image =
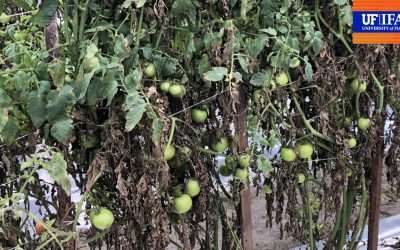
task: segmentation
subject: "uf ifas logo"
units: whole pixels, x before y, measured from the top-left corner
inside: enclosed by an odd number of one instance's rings
[[[394,0],[383,0],[379,1],[367,0],[355,0],[353,3],[353,44],[400,44],[400,1]]]

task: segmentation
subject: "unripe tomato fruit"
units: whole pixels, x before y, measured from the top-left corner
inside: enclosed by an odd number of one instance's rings
[[[288,84],[289,80],[288,75],[284,72],[280,72],[275,78],[275,82],[280,86],[286,86]]]
[[[248,180],[248,178],[249,174],[247,169],[245,169],[237,168],[235,173],[235,177],[236,177],[242,182],[247,182]]]
[[[156,68],[154,64],[152,63],[148,63],[150,64],[146,64],[143,72],[146,77],[149,78],[153,78],[155,76],[156,72]]]
[[[211,145],[211,148],[215,151],[219,153],[221,153],[225,151],[228,147],[229,146],[229,142],[227,137],[221,137],[219,141]]]
[[[307,143],[308,144],[301,144],[296,147],[296,150],[298,154],[301,159],[310,159],[313,153],[313,146],[311,144]]]
[[[160,86],[160,88],[161,92],[166,93],[170,92],[169,91],[169,89],[171,85],[171,83],[167,81],[163,82],[162,82]]]
[[[170,145],[169,145],[165,147],[164,152],[164,159],[168,161],[172,159],[173,158],[174,158],[176,150],[175,150],[174,146]]]
[[[192,119],[194,122],[198,123],[202,123],[206,120],[208,115],[207,112],[207,111],[195,108],[193,108],[191,113]]]
[[[36,223],[35,227],[35,231],[36,235],[41,235],[45,229],[42,223],[38,222],[39,223]]]
[[[248,168],[250,164],[251,156],[247,154],[242,154],[244,155],[240,155],[239,158],[239,166],[243,168]]]
[[[367,118],[365,118],[361,117],[360,119],[359,117],[357,124],[359,129],[363,131],[367,130],[370,126],[370,122],[371,123],[369,119]]]
[[[90,72],[99,66],[100,63],[98,58],[96,57],[92,57],[88,58],[85,58],[84,63],[84,68],[85,72]]]
[[[175,197],[173,201],[174,207],[177,213],[179,214],[183,214],[188,212],[192,207],[192,200],[190,196],[186,194],[182,194],[181,196],[177,197]]]
[[[228,167],[230,166],[224,165],[220,167],[219,170],[220,175],[227,177],[228,176],[232,175],[232,168]]]
[[[357,79],[352,80],[351,84],[351,88],[354,94],[355,93],[360,93],[365,92],[367,88],[367,84],[363,81],[360,81],[360,80],[356,78]]]
[[[169,93],[171,96],[179,98],[183,97],[186,93],[186,88],[182,85],[178,84],[174,84],[172,85],[171,85],[169,89]]]
[[[11,18],[12,17],[6,14],[7,13],[2,13],[0,16],[0,23],[2,24],[6,24],[10,22]]]
[[[304,183],[306,178],[304,174],[300,173],[297,175],[297,180],[299,184],[300,184]]]
[[[357,141],[353,136],[352,138],[346,139],[345,142],[346,147],[350,149],[355,147],[357,145]]]
[[[290,148],[287,148],[283,147],[280,152],[280,156],[283,161],[289,162],[293,162],[296,158],[296,154],[294,150]]]
[[[92,225],[96,228],[100,230],[104,230],[108,228],[112,225],[114,221],[114,217],[112,211],[109,210],[109,209],[102,207],[99,209],[95,209],[91,211],[90,216],[90,220]]]
[[[186,184],[185,187],[185,193],[191,197],[195,197],[196,196],[199,194],[201,189],[199,183],[196,179],[189,179]]]

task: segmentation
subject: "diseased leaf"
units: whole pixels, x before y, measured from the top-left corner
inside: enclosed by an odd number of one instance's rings
[[[54,180],[65,192],[68,196],[70,195],[71,187],[71,186],[67,170],[67,163],[64,159],[63,155],[58,152],[53,154],[51,160],[46,164],[44,164],[44,168],[48,171],[49,174]]]
[[[212,67],[212,69],[204,74],[204,78],[209,81],[219,81],[223,80],[225,76],[228,72],[227,68],[223,67]]]
[[[54,122],[52,126],[50,131],[52,136],[60,142],[65,144],[67,143],[69,138],[71,137],[73,128],[73,123],[72,119],[65,117],[63,117]]]
[[[14,117],[10,116],[9,115],[7,121],[2,130],[0,134],[5,143],[9,145],[15,142],[16,139],[19,132],[19,126],[18,122]]]
[[[246,39],[245,45],[247,49],[249,56],[256,58],[261,52],[264,48],[267,43],[268,39],[267,37],[263,35],[260,35],[253,39],[250,38]]]

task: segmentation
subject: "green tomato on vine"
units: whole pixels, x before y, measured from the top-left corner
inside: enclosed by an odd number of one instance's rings
[[[357,122],[358,128],[363,131],[365,131],[369,128],[371,124],[370,119],[364,117],[360,117]]]
[[[199,194],[201,190],[199,182],[195,179],[189,179],[186,184],[185,187],[185,193],[191,197],[195,197]]]
[[[192,207],[192,201],[191,197],[187,194],[183,194],[179,196],[174,198],[173,203],[175,210],[178,214],[184,214],[188,212]]]
[[[179,84],[174,84],[170,86],[168,90],[170,95],[174,97],[179,98],[183,97],[186,93],[186,89],[183,85]]]
[[[296,150],[299,157],[299,158],[304,159],[311,159],[311,157],[313,153],[313,146],[311,144],[307,143],[305,144],[301,144],[297,145]]]
[[[155,77],[156,73],[156,68],[154,64],[152,63],[148,63],[147,65],[146,63],[143,71],[144,75],[148,78],[151,78]]]
[[[93,226],[98,229],[100,230],[104,230],[109,228],[113,223],[114,221],[114,217],[112,211],[106,208],[102,207],[103,208],[92,210],[90,214],[90,220]]]
[[[295,161],[297,157],[296,154],[295,150],[294,150],[291,148],[282,147],[280,152],[280,156],[282,160],[287,162],[291,162]]]
[[[191,116],[193,121],[197,123],[203,123],[207,118],[208,114],[206,110],[199,109],[197,108],[193,108],[191,112]]]
[[[282,87],[287,85],[289,83],[289,79],[287,73],[283,72],[281,72],[277,74],[275,78],[275,82],[280,86]]]
[[[174,146],[170,145],[169,145],[165,147],[164,152],[164,158],[167,162],[168,161],[174,158],[176,150]]]

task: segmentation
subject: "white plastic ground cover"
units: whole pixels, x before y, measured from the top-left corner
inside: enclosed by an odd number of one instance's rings
[[[397,215],[381,219],[379,225],[379,248],[377,249],[384,250],[392,250],[400,248],[400,214]],[[364,229],[360,242],[356,250],[367,250],[368,236],[368,225]],[[302,245],[291,249],[294,250],[305,250],[309,249],[307,245]],[[324,246],[324,242],[319,241],[316,246],[318,250],[322,250]],[[346,249],[346,247],[343,248]]]

